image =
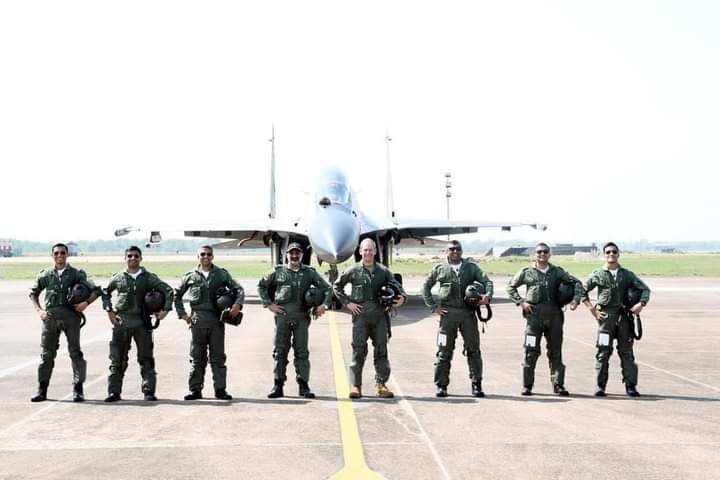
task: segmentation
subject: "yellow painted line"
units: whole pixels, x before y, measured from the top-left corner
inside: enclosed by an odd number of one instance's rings
[[[328,312],[330,338],[334,370],[339,419],[341,432],[345,467],[329,478],[332,480],[379,479],[385,478],[369,469],[366,463],[352,402],[349,398],[349,383],[337,328],[334,310]]]

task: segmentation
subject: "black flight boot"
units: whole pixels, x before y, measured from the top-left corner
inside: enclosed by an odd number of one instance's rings
[[[74,386],[73,391],[73,397],[72,401],[75,402],[84,402],[85,398],[84,399],[83,384],[79,383]]]
[[[315,398],[315,395],[311,390],[308,384],[305,380],[301,379],[297,380],[299,388],[298,391],[299,396],[309,399],[311,399]]]
[[[199,390],[191,390],[189,393],[184,396],[184,400],[188,401],[191,400],[195,400],[202,399],[202,392]]]
[[[155,392],[145,392],[144,395],[144,400],[147,401],[156,401],[158,400],[154,393]]]
[[[554,385],[554,392],[559,396],[561,396],[566,397],[570,395],[563,385]]]
[[[39,402],[44,401],[47,399],[47,395],[48,383],[44,382],[43,382],[39,384],[39,385],[37,394],[35,396],[31,397],[31,402]]]
[[[531,396],[533,395],[532,390],[532,386],[524,386],[521,392],[521,395],[526,396]]]
[[[110,392],[108,396],[108,397],[105,398],[104,402],[109,403],[117,402],[117,401],[121,400],[121,396],[120,393],[114,392]]]
[[[226,391],[227,390],[223,388],[221,389],[216,389],[215,392],[215,397],[216,399],[225,400],[232,400],[233,397]]]
[[[485,396],[484,392],[482,390],[481,382],[479,381],[475,381],[477,382],[472,382],[472,391],[471,389],[472,396],[476,397],[481,398]]]
[[[631,397],[639,397],[640,395],[635,386],[635,385],[626,384],[626,394]]]
[[[270,392],[267,396],[267,398],[279,398],[284,396],[284,393],[283,388],[284,382],[283,382],[279,380],[275,380],[274,386]]]
[[[437,387],[436,393],[436,397],[440,398],[444,398],[448,396],[447,390],[447,386],[439,385]]]

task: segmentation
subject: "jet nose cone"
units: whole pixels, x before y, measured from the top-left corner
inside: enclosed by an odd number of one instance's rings
[[[310,227],[309,232],[310,242],[314,251],[321,260],[333,264],[339,263],[347,259],[353,254],[358,242],[360,227],[356,217],[343,209],[325,208],[320,210]]]

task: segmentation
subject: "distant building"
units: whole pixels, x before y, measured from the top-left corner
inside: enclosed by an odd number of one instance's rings
[[[587,253],[594,256],[598,254],[598,249],[597,244],[593,243],[590,245],[558,244],[551,247],[553,255],[563,255],[572,256],[578,253]]]
[[[494,246],[485,253],[486,256],[502,257],[515,256],[534,256],[534,246]],[[584,253],[592,256],[596,256],[598,252],[598,246],[594,243],[590,245],[557,244],[551,247],[553,255],[563,255],[572,256],[578,253]]]
[[[77,256],[79,255],[79,251],[78,246],[76,242],[69,242],[67,243],[68,249],[68,256]]]
[[[13,246],[12,246],[11,242],[7,241],[0,241],[0,257],[12,257],[14,254]]]
[[[494,246],[487,251],[485,255],[488,256],[500,257],[517,256],[529,256],[530,254],[531,247],[513,246]]]

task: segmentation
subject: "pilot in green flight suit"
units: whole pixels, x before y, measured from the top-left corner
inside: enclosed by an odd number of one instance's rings
[[[157,320],[162,320],[173,307],[173,289],[154,274],[141,267],[142,253],[139,247],[131,246],[124,251],[127,269],[113,275],[103,293],[103,309],[108,313],[108,317],[113,326],[109,357],[111,362],[108,380],[108,396],[104,402],[113,402],[121,400],[123,378],[128,365],[128,354],[134,338],[137,351],[137,360],[141,368],[142,390],[146,401],[156,401],[156,378],[155,361],[153,353],[153,330],[149,324],[149,317],[144,318],[143,303],[148,292],[155,290],[162,292],[164,299],[163,309],[156,314]],[[115,306],[112,305],[112,294],[117,291],[117,300]]]
[[[81,314],[100,294],[100,290],[86,275],[84,271],[73,267],[67,263],[68,248],[65,244],[57,243],[51,249],[55,268],[45,269],[40,272],[31,288],[29,296],[32,303],[43,322],[41,338],[41,359],[38,369],[38,378],[39,386],[37,394],[31,398],[32,403],[46,400],[48,386],[52,373],[59,344],[60,333],[64,332],[66,337],[73,370],[73,402],[84,402],[83,384],[86,378],[86,365],[80,343]],[[68,302],[68,293],[76,283],[81,283],[92,292],[87,301],[71,306]],[[44,291],[44,307],[40,307],[39,296]]]
[[[311,320],[310,313],[305,303],[305,294],[311,286],[318,287],[324,296],[323,304],[315,308],[314,315],[319,316],[324,314],[332,299],[332,291],[330,286],[314,268],[302,264],[303,246],[298,243],[291,243],[286,250],[289,262],[287,266],[283,265],[277,266],[272,273],[262,278],[258,284],[258,292],[263,306],[275,314],[275,329],[273,357],[275,361],[274,374],[274,386],[267,398],[278,398],[284,396],[283,386],[286,380],[286,372],[291,344],[294,352],[294,363],[297,382],[299,386],[299,395],[309,399],[315,397],[309,386],[310,366],[308,344],[309,328]],[[274,290],[274,299],[269,293]]]
[[[551,256],[550,247],[544,243],[538,243],[535,248],[536,260],[534,265],[523,268],[510,281],[507,287],[508,296],[517,306],[521,307],[526,321],[524,348],[525,352],[523,366],[523,386],[522,395],[531,396],[535,378],[535,367],[541,352],[540,345],[541,337],[545,336],[551,376],[554,392],[562,397],[570,395],[564,386],[565,374],[565,366],[562,361],[562,352],[564,313],[557,299],[557,293],[560,283],[574,284],[574,296],[570,306],[570,310],[575,310],[582,299],[583,289],[580,281],[560,267],[550,264],[549,260]],[[526,286],[525,298],[520,296],[517,289],[522,285]]]
[[[213,265],[213,250],[211,246],[206,245],[199,248],[198,253],[199,264],[196,269],[186,273],[182,278],[180,287],[175,292],[175,309],[179,317],[185,320],[190,327],[192,337],[190,353],[191,361],[191,368],[189,376],[189,393],[184,396],[185,400],[194,400],[202,398],[205,371],[209,354],[216,398],[231,401],[232,397],[226,390],[225,324],[220,320],[220,314],[213,302],[214,295],[221,287],[225,286],[237,291],[237,297],[230,312],[231,317],[235,317],[240,313],[244,299],[244,289],[226,270]],[[187,314],[183,304],[183,296],[189,292],[191,315]]]
[[[650,288],[632,272],[622,267],[618,261],[620,255],[618,246],[614,242],[609,242],[602,247],[606,260],[605,266],[592,272],[585,284],[586,295],[583,303],[589,308],[592,315],[598,322],[598,332],[596,362],[597,381],[596,396],[606,396],[605,391],[608,379],[608,362],[613,350],[613,341],[617,341],[617,348],[621,363],[622,373],[627,395],[633,397],[639,396],[636,386],[638,381],[638,368],[633,354],[634,334],[634,326],[630,314],[639,315],[649,300]],[[623,306],[629,288],[641,290],[640,301],[628,310]],[[593,306],[588,297],[589,292],[598,288],[597,304]]]
[[[362,397],[362,371],[368,351],[367,342],[369,338],[372,342],[374,347],[374,357],[376,393],[380,398],[391,398],[395,395],[386,386],[390,373],[387,345],[389,330],[389,322],[385,309],[378,301],[378,293],[382,285],[394,279],[391,271],[384,266],[375,262],[376,246],[372,239],[367,238],[360,243],[361,262],[351,267],[340,276],[333,286],[334,294],[343,305],[347,306],[352,314],[352,361],[350,367],[350,381],[352,386],[349,397],[355,399]],[[395,301],[394,306],[399,308],[407,299],[403,290],[399,299]],[[344,288],[349,283],[352,287],[350,295],[345,293]]]
[[[451,363],[458,331],[462,334],[471,380],[471,394],[476,397],[483,397],[482,384],[483,367],[477,318],[474,309],[469,307],[464,300],[466,288],[475,281],[484,284],[486,293],[481,300],[481,304],[488,304],[493,296],[493,283],[477,264],[462,259],[462,247],[459,241],[453,239],[448,247],[447,255],[448,261],[434,266],[423,286],[423,299],[426,305],[431,308],[433,313],[440,317],[437,339],[438,350],[436,356],[435,370],[436,396],[446,398]],[[436,302],[431,293],[431,289],[437,283],[441,284]]]

